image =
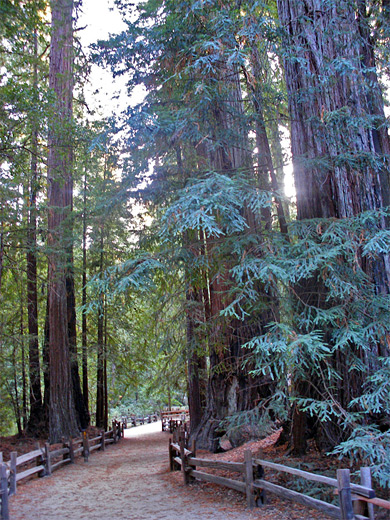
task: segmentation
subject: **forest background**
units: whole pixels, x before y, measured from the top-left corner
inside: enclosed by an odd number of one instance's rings
[[[199,446],[218,451],[221,438],[226,435],[234,447],[250,435],[262,436],[281,426],[295,456],[304,453],[311,438],[320,451],[354,458],[371,465],[381,485],[388,486],[390,473],[389,252],[389,125],[384,110],[388,75],[390,6],[387,0],[206,0],[115,2],[124,22],[123,31],[85,49],[79,40],[81,2],[1,0],[0,158],[1,162],[0,211],[0,381],[1,395],[0,426],[2,433],[48,434],[53,442],[87,427],[90,422],[104,428],[110,413],[141,413],[189,401],[192,434]],[[142,89],[145,98],[103,118],[85,95],[92,62],[123,78],[130,101],[132,92]],[[285,196],[285,166],[292,158],[296,195],[293,201]]]

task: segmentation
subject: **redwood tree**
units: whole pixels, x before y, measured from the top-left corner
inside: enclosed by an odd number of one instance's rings
[[[73,395],[67,312],[67,296],[66,283],[69,239],[67,229],[70,210],[72,169],[73,169],[72,128],[73,68],[73,0],[58,0],[51,2],[52,18],[52,28],[50,52],[50,64],[49,85],[54,95],[53,111],[49,125],[48,148],[48,197],[49,213],[48,218],[49,310],[50,391],[49,424],[51,442],[57,442],[64,436],[76,436],[78,431]]]
[[[284,60],[291,124],[291,143],[297,199],[298,220],[317,218],[345,219],[355,217],[366,211],[379,210],[389,205],[389,171],[388,166],[390,147],[380,86],[375,71],[375,62],[372,43],[370,39],[370,24],[364,0],[319,1],[315,0],[278,0],[278,11],[284,31]],[[388,354],[385,345],[372,343],[371,352],[350,343],[348,351],[334,351],[332,363],[339,371],[341,377],[334,396],[342,408],[347,409],[350,401],[360,395],[365,377],[360,369],[351,370],[352,351],[368,367],[375,366],[378,355]],[[373,257],[357,257],[356,261],[380,294],[389,294],[390,267],[387,255],[377,255]],[[301,283],[296,289],[301,302],[306,306],[329,307],[325,278],[312,276]],[[293,423],[294,447],[297,454],[304,451],[307,432],[306,415],[296,406]],[[307,373],[307,379],[296,382],[295,392],[302,397],[318,397],[323,387],[315,382],[318,390],[309,389],[308,382],[317,375]],[[342,438],[333,425],[324,422],[316,434],[328,436],[325,444],[339,443]],[[386,228],[386,217],[381,217],[382,230]],[[303,326],[301,333],[309,332]]]

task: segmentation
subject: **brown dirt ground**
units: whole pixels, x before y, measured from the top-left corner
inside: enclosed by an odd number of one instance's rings
[[[160,431],[160,422],[126,430],[126,438],[116,445],[109,446],[105,452],[94,452],[86,464],[81,457],[76,459],[76,463],[62,468],[49,477],[41,479],[35,478],[18,485],[17,494],[10,499],[10,510],[11,520],[72,520],[77,519],[100,520],[111,518],[118,520],[191,520],[195,517],[200,520],[296,520],[314,520],[325,519],[323,514],[303,506],[279,499],[273,495],[268,496],[266,505],[251,511],[247,510],[245,498],[242,494],[216,485],[197,481],[185,487],[181,472],[168,472],[168,434]],[[197,456],[242,462],[245,449],[251,449],[254,454],[283,463],[285,448],[276,448],[274,444],[278,437],[278,433],[261,441],[250,442],[243,446],[218,455],[199,452]],[[306,461],[300,459],[299,467],[316,472],[317,466],[323,464],[319,456],[311,454]],[[267,471],[267,479],[283,485],[287,480]],[[334,477],[336,462],[331,462],[329,469]],[[225,476],[231,476],[225,472],[218,472]]]

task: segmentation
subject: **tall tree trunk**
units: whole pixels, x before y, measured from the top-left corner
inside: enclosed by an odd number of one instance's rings
[[[202,298],[202,288],[196,285],[194,281],[198,274],[193,272],[193,265],[185,270],[186,296],[186,349],[187,371],[187,391],[190,416],[190,432],[195,431],[200,425],[204,409],[205,399],[204,385],[202,380],[205,376],[205,369],[206,361],[204,347],[202,344],[199,332],[200,324],[204,322],[204,312]],[[200,257],[202,245],[198,236],[198,232],[185,231],[182,238],[183,246],[189,254],[193,254],[195,259]],[[177,144],[176,149],[176,154],[178,174],[181,178],[184,186],[186,180],[183,165],[181,148]]]
[[[19,436],[22,436],[22,418],[21,414],[20,405],[18,384],[17,361],[16,356],[17,348],[16,343],[13,347],[12,354],[13,376],[14,398],[12,399],[13,401],[15,415],[17,426]],[[10,392],[11,397],[13,392]]]
[[[3,207],[3,203],[4,202],[0,201],[0,220],[1,218],[0,225],[0,296],[1,298],[2,280],[3,275],[4,253],[5,246],[4,241],[4,228]]]
[[[251,323],[233,318],[221,317],[221,313],[231,302],[229,291],[234,283],[229,274],[229,270],[233,260],[231,256],[221,259],[221,239],[207,240],[207,256],[212,267],[208,277],[209,283],[208,293],[209,311],[211,317],[209,342],[210,358],[210,375],[208,383],[206,408],[199,428],[193,433],[199,447],[214,451],[218,450],[219,440],[223,433],[220,429],[221,421],[234,414],[253,409],[261,398],[269,394],[270,386],[262,377],[251,377],[247,367],[242,367],[247,354],[241,346],[254,336],[261,333],[264,325],[271,320],[272,312],[265,311]],[[237,68],[224,66],[221,58],[220,80],[227,86],[224,102],[215,103],[214,116],[213,141],[222,143],[219,147],[213,146],[208,150],[210,170],[230,175],[235,172],[252,170],[252,166],[246,125],[242,105],[242,97],[239,74]],[[245,215],[253,234],[262,228],[261,218],[246,209]],[[239,431],[231,431],[228,436],[233,445],[239,444],[243,439]]]
[[[96,386],[97,390],[96,403],[96,426],[100,428],[104,428],[104,416],[105,418],[104,407],[105,397],[104,390],[105,386],[104,381],[104,314],[105,310],[104,295],[102,292],[99,296],[99,306],[97,320],[97,363]],[[104,227],[102,223],[101,227],[100,246],[100,256],[99,271],[101,276],[103,275],[104,263]]]
[[[99,429],[104,427],[104,352],[104,298],[101,294],[97,320],[97,362],[96,385],[97,392],[96,397],[96,425]]]
[[[82,370],[83,394],[85,405],[88,412],[89,409],[89,398],[88,375],[88,363],[87,340],[87,313],[86,309],[87,299],[87,225],[86,211],[87,193],[87,177],[85,173],[84,180],[83,209],[83,234],[82,247],[83,253],[82,276],[82,354]]]
[[[23,417],[23,430],[26,430],[27,426],[28,412],[28,399],[27,394],[28,396],[27,387],[28,383],[27,379],[26,362],[26,351],[24,342],[23,340],[22,347],[22,353],[21,351],[22,357],[22,395]]]
[[[43,423],[43,404],[42,400],[40,366],[38,331],[38,302],[37,279],[37,212],[36,203],[38,187],[38,123],[35,119],[33,122],[31,146],[31,164],[30,197],[27,234],[27,302],[28,318],[29,340],[29,368],[30,390],[30,414],[27,429],[30,434],[36,434],[42,429]],[[38,49],[37,34],[35,31],[34,37],[33,91],[36,103],[36,95],[38,87]]]
[[[390,148],[383,108],[382,96],[375,72],[375,64],[368,23],[365,17],[365,2],[344,0],[329,2],[314,0],[278,0],[279,17],[284,30],[286,49],[285,67],[291,125],[291,141],[297,199],[298,220],[320,217],[341,219],[358,215],[362,212],[389,206],[389,182],[388,165]],[[363,384],[362,375],[348,371],[346,353],[338,352],[333,359],[334,366],[342,367],[342,379],[337,395],[342,406],[347,407],[350,399],[360,394]],[[362,268],[374,283],[379,293],[389,293],[390,269],[388,256],[380,256],[374,260],[361,262]],[[325,288],[314,277],[301,284],[296,290],[306,306],[314,303],[325,308],[327,304]],[[296,453],[302,452],[302,428],[298,428]],[[297,394],[308,385],[303,381],[297,381]],[[296,407],[296,421],[302,423],[302,412]],[[372,358],[378,357],[378,346],[373,345]],[[333,438],[340,442],[340,433],[334,432]]]
[[[107,314],[107,306],[106,304],[104,315],[104,351],[103,349],[104,361],[103,369],[104,373],[104,428],[107,432],[108,428],[108,388],[107,365],[107,358],[108,340],[107,321],[108,323]]]
[[[200,327],[204,324],[204,311],[201,288],[197,288],[189,286],[186,292],[187,307],[186,322],[187,363],[188,373],[187,379],[190,420],[190,432],[194,431],[200,426],[205,404],[205,387],[204,382],[206,374],[206,357],[204,341],[199,331]]]
[[[71,197],[66,191],[70,189],[73,170],[72,128],[73,68],[73,0],[58,0],[51,2],[52,18],[52,33],[51,38],[49,84],[56,98],[49,127],[48,146],[49,150],[48,163],[48,200],[49,205],[48,226],[49,268],[49,322],[50,332],[49,336],[50,358],[50,414],[49,421],[51,442],[59,442],[62,437],[76,436],[78,431],[73,392],[68,327],[66,279],[67,273],[68,249],[69,245],[63,242],[67,237],[65,230],[70,212],[69,201]]]
[[[105,328],[105,299],[104,294],[102,291],[99,296],[98,322],[97,325],[98,332],[97,341],[97,384],[96,411],[96,426],[102,429],[105,425],[105,407],[106,397],[105,390],[106,386],[105,381],[106,368],[105,359],[105,345],[104,347],[105,336],[104,332]],[[103,277],[103,274],[105,266],[105,254],[104,250],[105,242],[105,227],[103,218],[100,223],[100,248],[99,271],[100,276]],[[103,178],[104,184],[104,190],[106,185],[107,161],[107,157],[104,158],[104,174]]]

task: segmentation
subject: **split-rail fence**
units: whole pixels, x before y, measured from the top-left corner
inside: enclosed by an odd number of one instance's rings
[[[337,478],[332,478],[316,474],[253,457],[250,450],[244,451],[244,462],[238,462],[220,461],[196,457],[196,448],[194,443],[189,450],[186,444],[185,432],[181,432],[173,439],[169,438],[169,462],[171,471],[178,470],[182,472],[185,484],[189,484],[191,480],[196,479],[224,486],[246,494],[248,508],[264,505],[267,492],[321,511],[329,517],[344,520],[375,520],[374,506],[390,510],[390,502],[376,497],[375,492],[372,488],[370,468],[361,468],[361,484],[350,483],[350,469],[337,469]],[[334,488],[334,492],[338,497],[338,506],[270,482],[265,477],[265,468],[280,472],[287,473],[306,480],[320,483]],[[203,467],[223,470],[238,474],[238,478],[229,478],[198,470]]]
[[[153,422],[157,422],[159,418],[159,414],[157,413],[153,413],[155,414],[150,414],[146,416],[140,416],[138,417],[134,415],[129,416],[127,415],[123,415],[121,416],[121,420],[124,425],[125,430],[126,429],[131,426],[135,427],[139,425],[149,424]]]
[[[161,413],[162,431],[168,431],[172,433],[177,429],[185,425],[185,423],[189,421],[189,411],[185,409],[180,410],[174,410],[162,411]]]
[[[123,424],[114,421],[110,430],[106,432],[102,430],[101,434],[89,439],[85,431],[80,439],[73,439],[63,440],[62,447],[52,450],[48,442],[42,448],[37,444],[37,449],[31,452],[18,456],[17,452],[12,452],[8,462],[3,461],[3,456],[0,451],[0,520],[9,520],[9,497],[16,493],[18,482],[36,474],[40,477],[49,476],[57,469],[66,464],[74,463],[76,456],[83,456],[86,463],[91,453],[96,450],[105,450],[106,445],[113,443],[117,443],[123,435],[124,431]]]

